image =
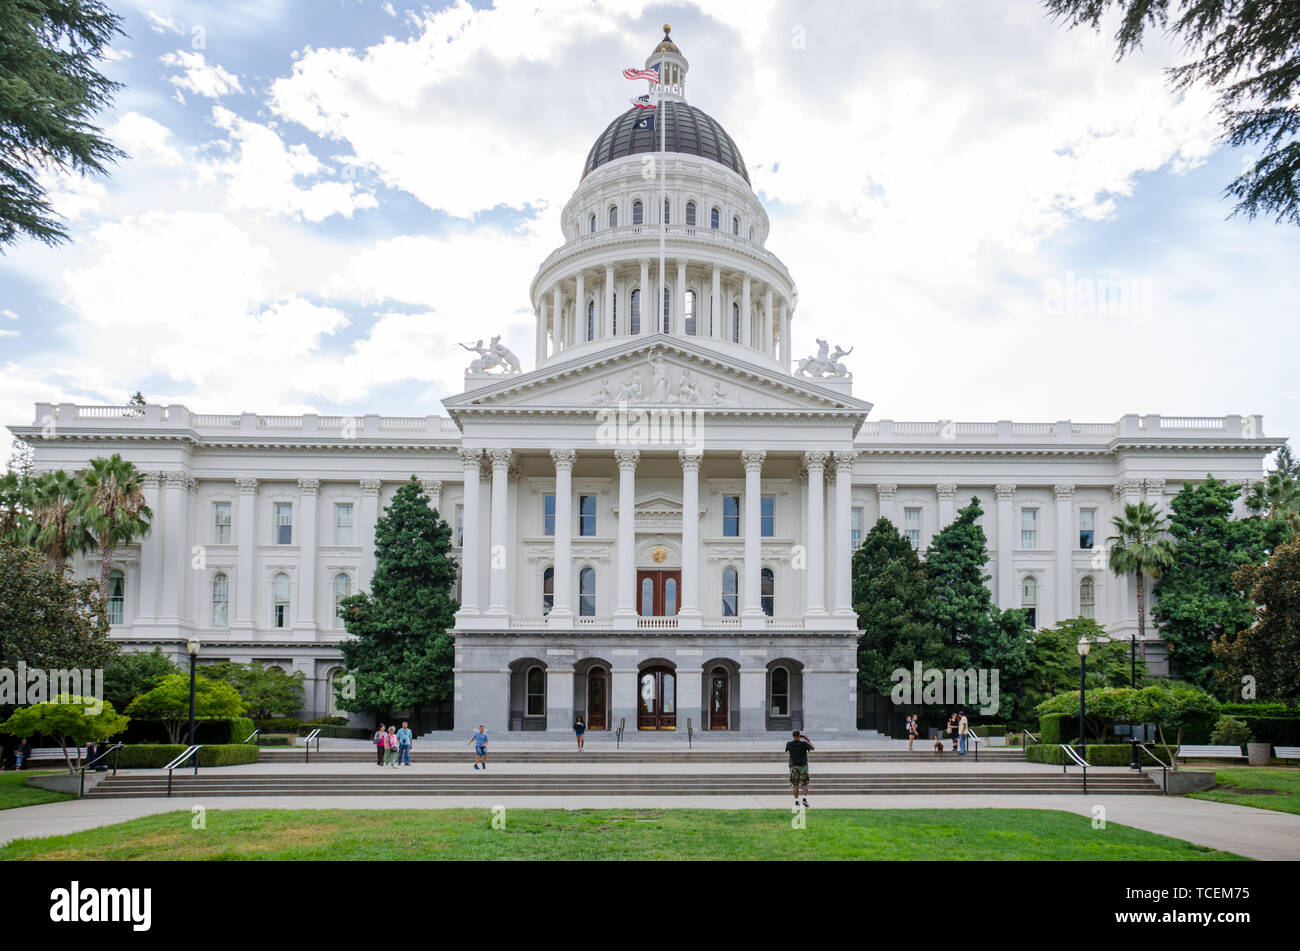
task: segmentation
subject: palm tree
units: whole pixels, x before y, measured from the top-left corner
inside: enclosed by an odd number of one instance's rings
[[[9,471],[0,477],[0,538],[20,545],[27,541],[26,535],[30,525],[32,480],[24,477],[14,471]]]
[[[88,521],[88,494],[84,481],[59,470],[36,478],[32,493],[33,517],[29,542],[37,548],[61,571],[70,557],[89,550],[94,544]]]
[[[91,459],[89,468],[82,475],[87,491],[87,519],[101,553],[100,589],[102,598],[107,599],[114,548],[130,544],[149,531],[152,514],[143,494],[141,475],[133,464],[115,454],[109,458]]]
[[[1156,508],[1149,503],[1125,504],[1123,516],[1113,516],[1112,523],[1117,533],[1109,538],[1109,566],[1116,575],[1121,577],[1131,574],[1136,575],[1138,612],[1138,634],[1145,641],[1145,578],[1157,577],[1174,562],[1176,551],[1175,543],[1166,535],[1167,524]]]

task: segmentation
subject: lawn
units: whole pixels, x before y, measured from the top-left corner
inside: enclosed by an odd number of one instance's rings
[[[1257,768],[1228,768],[1216,770],[1216,782],[1219,788],[1192,793],[1190,797],[1296,814],[1300,814],[1300,770],[1292,769],[1255,767]]]
[[[208,810],[205,829],[193,830],[189,811],[160,814],[63,836],[15,841],[0,849],[0,859],[103,860],[233,859],[238,860],[482,860],[706,859],[717,860],[793,859],[886,860],[1221,860],[1241,857],[1113,823],[1095,830],[1089,818],[1065,812],[1038,810],[809,810],[804,830],[791,829],[792,816],[781,810],[508,810],[504,829],[494,829],[492,813],[482,809],[428,810],[234,810]]]
[[[0,773],[0,809],[5,809],[59,801],[76,797],[67,794],[23,785],[24,781],[30,776],[58,771],[8,771]]]

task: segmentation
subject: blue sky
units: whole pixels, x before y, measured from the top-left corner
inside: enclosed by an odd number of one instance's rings
[[[560,240],[558,219],[590,144],[631,95],[620,69],[643,61],[667,20],[691,65],[686,97],[720,120],[737,141],[773,221],[769,247],[786,261],[799,287],[795,349],[812,350],[817,336],[854,348],[855,391],[884,419],[1112,420],[1126,412],[1201,415],[1264,413],[1266,434],[1289,435],[1300,427],[1296,267],[1300,230],[1234,217],[1219,193],[1248,159],[1221,147],[1208,93],[1173,94],[1161,72],[1179,57],[1159,40],[1117,65],[1108,35],[1059,29],[1030,0],[877,0],[849,5],[822,0],[719,0],[703,4],[565,0],[410,6],[361,0],[119,3],[128,29],[106,70],[126,85],[102,123],[130,156],[109,179],[50,181],[76,241],[54,250],[23,242],[0,259],[0,420],[29,423],[36,400],[122,401],[134,390],[202,412],[441,413],[440,398],[458,390],[465,357],[455,342],[500,331],[529,367],[533,340],[528,286],[538,264]],[[1055,305],[1053,290],[1114,281],[1135,291],[1123,314]]]

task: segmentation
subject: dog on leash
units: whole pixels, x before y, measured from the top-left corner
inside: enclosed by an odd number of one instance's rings
[[[944,750],[943,741],[942,737],[936,737],[934,745],[934,752],[937,757],[942,757]]]

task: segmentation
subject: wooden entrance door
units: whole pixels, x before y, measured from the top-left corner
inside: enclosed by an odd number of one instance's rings
[[[638,730],[676,730],[676,686],[675,673],[671,668],[655,667],[642,670],[638,682]]]
[[[709,681],[709,730],[727,730],[729,725],[729,673],[724,667],[716,667],[711,671]]]
[[[592,668],[587,674],[587,725],[590,730],[607,730],[608,683],[606,673],[603,668]]]
[[[640,570],[637,578],[638,590],[638,613],[642,616],[676,617],[680,605],[681,571]]]

